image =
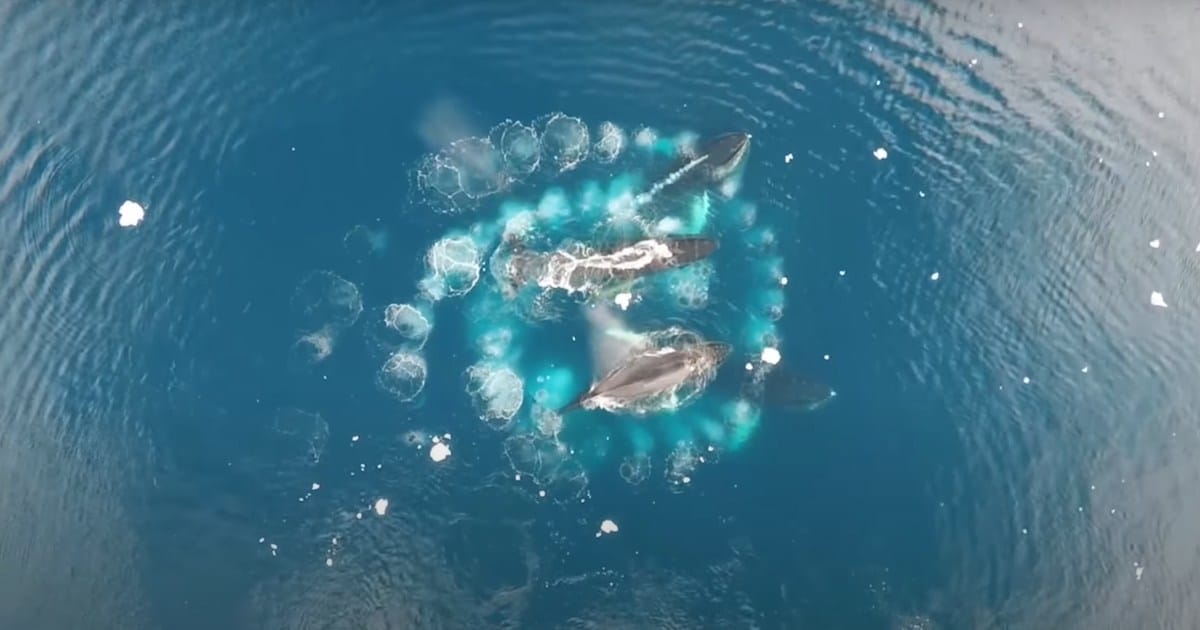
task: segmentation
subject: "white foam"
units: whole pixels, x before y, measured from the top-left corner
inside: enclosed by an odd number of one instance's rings
[[[1169,306],[1165,301],[1163,294],[1157,291],[1151,291],[1150,301],[1151,305],[1162,308],[1166,308]]]
[[[119,225],[126,228],[135,227],[143,221],[145,214],[145,209],[141,204],[127,199],[119,208]]]
[[[384,516],[387,511],[389,503],[388,499],[384,498],[378,498],[374,505],[374,509],[376,513],[380,516]]]
[[[451,450],[448,445],[443,442],[439,441],[430,447],[429,454],[430,458],[435,462],[441,462],[448,458],[451,454]]]
[[[886,149],[882,147],[878,147],[873,153],[874,157],[878,160],[882,160],[887,159],[888,153]]]
[[[771,347],[767,347],[762,350],[761,357],[762,361],[768,364],[775,365],[781,360],[781,354],[778,349]]]

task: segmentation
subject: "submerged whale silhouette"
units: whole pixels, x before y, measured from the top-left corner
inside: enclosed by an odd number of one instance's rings
[[[578,408],[615,410],[627,408],[640,401],[667,394],[685,385],[690,381],[707,378],[720,366],[731,353],[731,345],[719,342],[701,342],[679,347],[647,348],[629,355],[573,401],[558,411],[562,413]]]

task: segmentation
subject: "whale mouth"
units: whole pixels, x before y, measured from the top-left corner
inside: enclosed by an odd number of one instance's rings
[[[745,132],[729,132],[716,137],[705,144],[703,154],[708,156],[706,161],[709,168],[722,172],[729,172],[738,167],[744,160],[749,149],[752,135]]]

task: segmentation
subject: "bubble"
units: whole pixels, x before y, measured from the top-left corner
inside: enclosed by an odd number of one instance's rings
[[[499,127],[499,146],[508,170],[515,175],[527,175],[533,172],[538,168],[541,157],[541,147],[537,133],[532,127],[518,122],[509,122]]]
[[[377,385],[401,402],[407,402],[416,398],[424,388],[427,376],[427,366],[423,357],[417,354],[402,351],[398,351],[391,355],[378,371],[376,378]]]
[[[490,364],[477,364],[469,367],[466,374],[467,380],[467,392],[472,399],[481,419],[494,428],[501,429],[508,426],[521,408],[524,397],[524,385],[522,379],[509,368]]]
[[[695,445],[689,442],[678,442],[667,458],[665,473],[670,486],[678,486],[690,484],[692,475],[700,462],[701,454]]]
[[[446,153],[449,163],[454,165],[457,176],[457,187],[469,198],[476,199],[491,195],[507,188],[509,183],[503,154],[486,138],[471,137],[456,141],[447,148]]]
[[[327,329],[303,335],[294,342],[289,352],[289,362],[293,368],[302,368],[316,364],[324,360],[332,354],[334,341],[333,337]]]
[[[353,227],[343,238],[343,244],[350,254],[359,259],[369,256],[380,256],[386,249],[388,240],[386,230],[374,230],[362,224]]]
[[[311,272],[299,282],[291,300],[292,311],[297,315],[299,325],[302,330],[313,331],[327,327],[340,328],[348,328],[356,322],[363,309],[362,298],[357,286],[333,272],[321,270]]]
[[[559,113],[549,117],[544,126],[542,136],[542,153],[545,160],[561,171],[571,170],[587,157],[589,146],[589,134],[587,126],[578,118]]]
[[[403,433],[401,438],[404,444],[411,447],[420,446],[430,441],[429,435],[425,431],[413,429]]]
[[[623,459],[618,468],[619,475],[628,483],[632,485],[639,485],[648,479],[652,471],[652,463],[648,454],[638,454],[628,456]]]
[[[432,246],[426,257],[428,275],[422,282],[422,289],[431,299],[436,300],[463,295],[471,291],[479,281],[481,270],[481,254],[477,245],[468,236],[453,236],[441,239]]]
[[[325,449],[329,434],[329,426],[320,414],[295,408],[285,408],[277,411],[273,421],[273,432],[282,441],[278,450],[284,459],[290,459],[310,465],[318,463]]]
[[[606,121],[599,126],[598,134],[599,138],[593,148],[593,153],[599,163],[610,163],[616,160],[624,149],[626,139],[624,131],[612,122]]]
[[[425,343],[432,329],[432,325],[422,311],[410,304],[391,304],[384,308],[384,325],[390,330],[394,331],[399,338],[412,343],[412,349],[420,349]]]

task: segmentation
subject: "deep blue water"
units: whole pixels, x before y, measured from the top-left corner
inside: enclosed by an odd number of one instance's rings
[[[1196,344],[1198,245],[1196,29],[1200,13],[1177,4],[1011,3],[960,5],[900,0],[876,3],[404,3],[10,3],[0,10],[3,296],[0,339],[0,628],[1190,628],[1200,612],[1193,586],[1200,577]],[[428,380],[421,398],[404,404],[379,391],[367,323],[385,304],[411,301],[429,247],[446,233],[493,215],[506,196],[536,200],[551,185],[574,186],[601,170],[542,177],[459,214],[438,213],[411,190],[412,171],[423,157],[510,119],[529,122],[560,111],[588,123],[708,135],[741,128],[755,137],[739,193],[773,231],[789,282],[779,331],[786,363],[837,388],[837,401],[810,414],[767,413],[747,444],[699,467],[683,492],[667,483],[661,451],[645,483],[625,483],[614,458],[586,466],[586,489],[571,477],[542,496],[505,458],[505,435],[477,419],[463,389],[472,325],[463,299],[442,301],[427,348]],[[318,365],[296,370],[294,292],[307,273],[328,269],[358,286],[365,310]],[[120,228],[116,209],[128,198],[147,206],[144,223]],[[450,432],[453,456],[438,464],[427,455],[430,436]],[[748,284],[735,262],[716,272],[729,292]],[[720,304],[686,317],[733,318]],[[594,536],[604,518],[618,522],[618,534]],[[565,344],[577,323],[545,331]]]

